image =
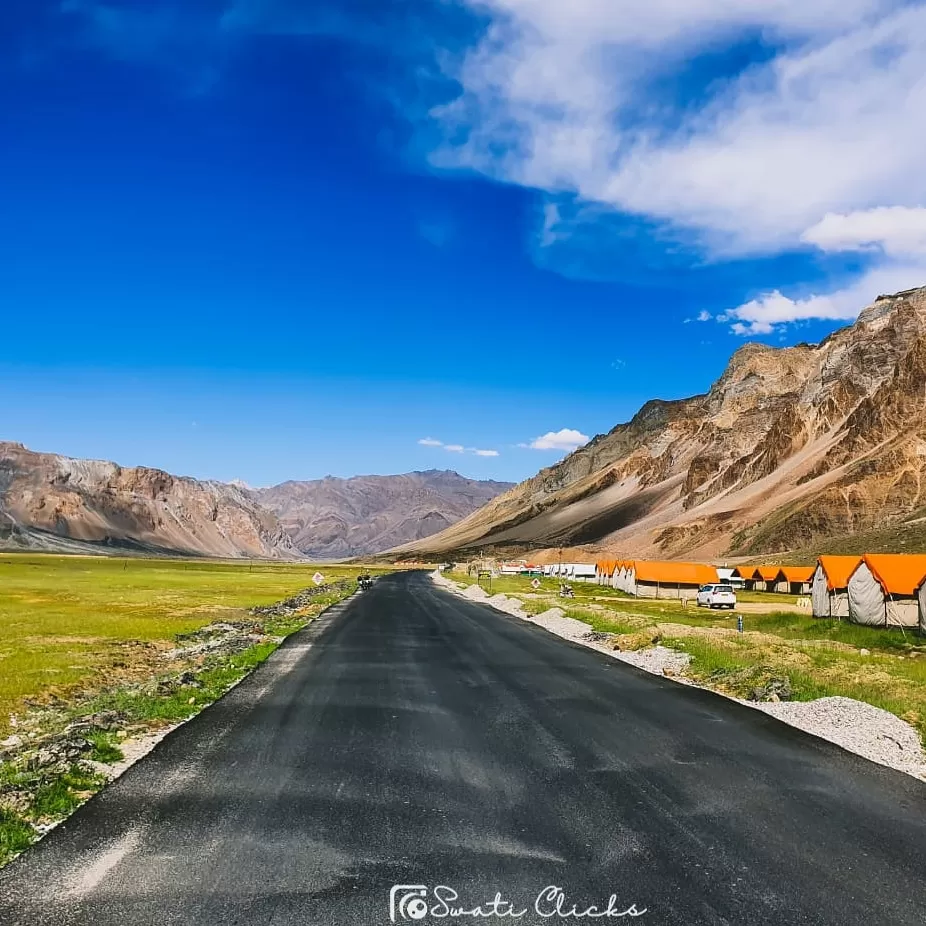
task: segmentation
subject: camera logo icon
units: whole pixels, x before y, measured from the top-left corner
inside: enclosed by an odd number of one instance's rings
[[[425,899],[429,889],[424,885],[394,885],[390,890],[389,901],[390,922],[417,921],[423,919],[429,912],[428,905]]]

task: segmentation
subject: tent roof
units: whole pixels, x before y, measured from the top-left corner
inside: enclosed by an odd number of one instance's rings
[[[800,566],[782,566],[780,572],[788,582],[797,583],[805,583],[810,582],[815,571],[815,567],[811,566],[806,567]]]
[[[861,558],[881,586],[885,594],[913,595],[926,576],[926,554],[867,554]]]
[[[666,561],[638,561],[634,564],[637,581],[673,584],[698,584],[715,583],[719,581],[716,567],[702,564]]]
[[[827,586],[830,591],[847,587],[849,578],[861,561],[861,556],[847,556],[825,555],[818,558],[818,566],[822,568],[827,581]]]
[[[761,566],[745,567],[739,567],[740,575],[745,578],[760,579],[767,582],[776,580],[782,568],[778,566]]]
[[[621,561],[614,559],[616,560],[601,560],[596,563],[596,570],[601,573],[608,576],[612,576],[619,566]]]

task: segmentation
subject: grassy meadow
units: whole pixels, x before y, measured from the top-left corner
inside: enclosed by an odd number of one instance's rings
[[[0,554],[0,867],[25,849],[49,826],[62,819],[105,784],[112,766],[122,760],[127,741],[186,719],[208,706],[273,652],[285,636],[297,631],[329,605],[352,593],[360,567],[260,562],[236,562]],[[242,646],[199,653],[178,648],[178,637],[213,624],[233,624],[205,632],[207,637],[230,632],[243,634]],[[310,587],[316,572],[322,573],[326,586],[287,610],[260,615],[249,614],[251,607],[276,603]],[[52,750],[75,736],[80,758]],[[69,734],[75,721],[83,732]]]
[[[312,576],[320,570],[328,582],[358,575],[358,567],[296,565],[285,563],[255,563],[10,554],[0,556],[0,739],[9,726],[9,716],[24,707],[24,699],[39,699],[51,692],[66,694],[71,689],[105,684],[127,671],[138,658],[170,645],[175,637],[218,620],[243,620],[249,607],[272,603],[312,585]]]

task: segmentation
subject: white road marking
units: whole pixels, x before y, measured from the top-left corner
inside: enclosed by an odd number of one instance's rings
[[[141,834],[139,830],[135,829],[130,831],[103,853],[99,855],[79,873],[69,887],[67,892],[69,897],[78,898],[85,896],[97,888],[107,875],[131,853],[137,848],[140,842]]]
[[[278,676],[284,676],[293,671],[299,662],[308,652],[312,648],[312,644],[303,644],[301,645],[295,645],[279,650],[276,666]]]

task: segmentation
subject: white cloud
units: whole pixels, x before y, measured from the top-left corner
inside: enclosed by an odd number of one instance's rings
[[[457,73],[465,91],[459,99],[436,113],[463,142],[448,143],[437,155],[439,161],[460,163],[520,184],[549,191],[572,191],[582,199],[696,230],[714,253],[769,251],[793,242],[828,210],[869,205],[872,199],[922,200],[926,191],[926,174],[918,168],[926,140],[926,121],[918,117],[926,105],[922,63],[926,48],[926,8],[920,5],[900,10],[889,0],[755,0],[749,4],[711,0],[653,0],[644,10],[629,0],[479,0],[475,5],[496,15],[484,40],[466,56]],[[706,49],[718,51],[760,30],[783,48],[771,61],[719,83],[701,104],[668,111],[666,105],[645,106],[652,79],[680,71]],[[541,234],[549,238],[557,215],[548,213]]]
[[[892,266],[880,268],[865,274],[850,286],[825,294],[813,294],[797,299],[788,298],[777,290],[763,295],[723,314],[718,320],[732,322],[732,331],[741,336],[770,334],[778,325],[812,319],[853,321],[862,309],[879,295],[892,293],[919,285],[926,281],[926,265],[911,264],[906,266]]]
[[[898,206],[876,208],[845,214],[827,213],[821,221],[803,233],[802,240],[816,246],[825,251],[880,250],[887,255],[904,257],[911,256],[926,256],[926,208],[910,208]]]
[[[473,447],[466,447],[460,444],[446,444],[439,440],[429,437],[418,440],[418,444],[427,447],[442,448],[446,451],[454,453],[471,453],[478,456],[485,457],[495,457],[499,456],[499,451],[491,449],[481,449]]]
[[[535,439],[526,445],[521,445],[537,450],[548,450],[571,451],[587,443],[591,439],[577,430],[564,428],[556,432],[549,432]]]
[[[926,208],[912,208],[893,206],[856,211],[848,214],[828,213],[816,224],[803,233],[801,240],[826,252],[871,251],[883,257],[880,263],[849,286],[832,292],[795,299],[787,297],[777,290],[763,295],[717,317],[721,321],[733,320],[732,329],[738,335],[760,335],[772,333],[778,325],[811,319],[853,320],[877,295],[894,292],[926,284]]]
[[[871,251],[876,267],[901,277],[909,267],[895,268],[887,259],[924,253],[926,118],[926,4],[879,0],[652,0],[645,4],[620,0],[470,0],[468,5],[491,18],[485,37],[449,70],[463,88],[460,97],[432,113],[444,130],[444,142],[432,155],[436,165],[471,168],[501,180],[574,201],[574,221],[565,222],[556,202],[546,203],[537,232],[537,251],[561,247],[581,223],[598,223],[607,210],[653,224],[661,236],[698,249],[710,259],[781,253],[804,245]],[[823,286],[820,294],[800,299],[772,293],[731,313],[755,333],[798,318],[848,318],[846,288],[829,294]],[[758,36],[773,55],[697,89],[693,99],[674,100],[652,89],[683,76],[699,56],[718,55]]]

